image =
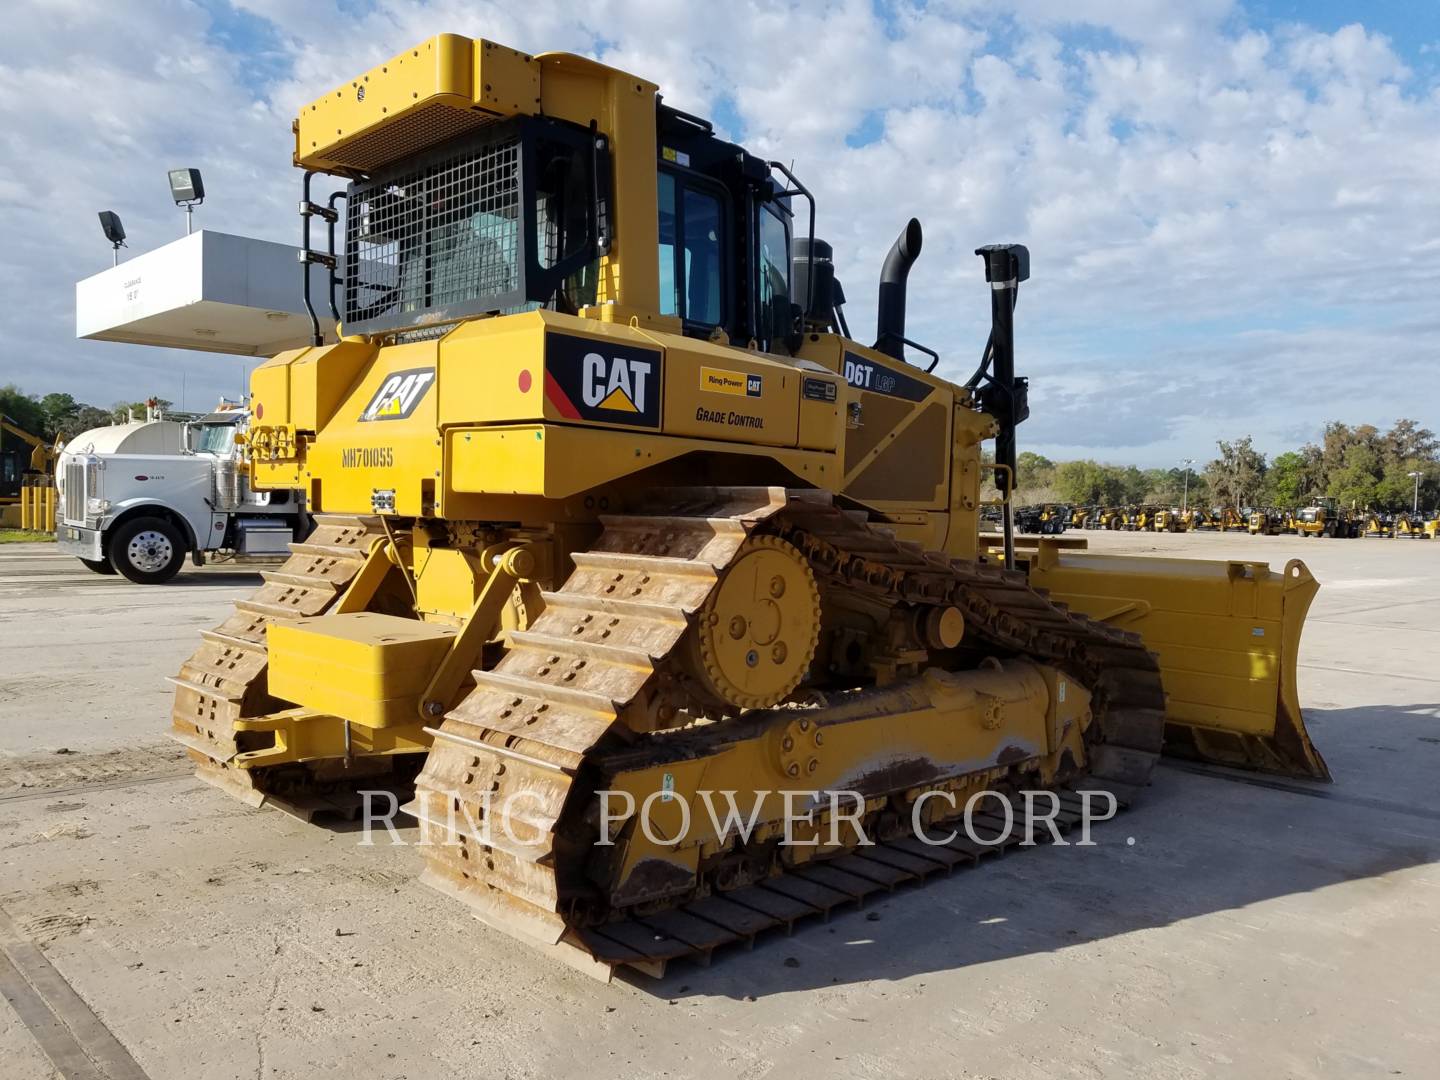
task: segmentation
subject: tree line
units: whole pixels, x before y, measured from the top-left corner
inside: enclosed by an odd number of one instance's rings
[[[1188,470],[1183,464],[1167,469],[1108,464],[1089,459],[1056,462],[1032,451],[1018,454],[1016,502],[1022,505],[1051,502],[1085,505],[1202,505],[1298,507],[1324,495],[1344,506],[1385,511],[1409,510],[1416,497],[1416,479],[1421,508],[1440,505],[1440,439],[1413,419],[1399,419],[1387,432],[1370,425],[1348,425],[1336,420],[1325,424],[1321,440],[1268,457],[1255,448],[1250,436],[1217,443],[1217,457]]]
[[[118,402],[106,409],[80,402],[68,393],[50,393],[39,397],[27,394],[12,385],[0,386],[0,412],[19,427],[52,443],[58,438],[67,440],[89,429],[125,422],[132,413],[138,420],[146,416],[147,401]],[[168,399],[153,399],[159,408],[168,410],[172,404]]]

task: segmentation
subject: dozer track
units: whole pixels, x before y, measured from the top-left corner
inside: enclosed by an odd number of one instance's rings
[[[202,644],[171,681],[175,684],[171,737],[186,747],[199,777],[255,807],[269,803],[307,819],[321,811],[351,812],[353,796],[346,797],[360,769],[331,777],[332,765],[290,765],[256,771],[239,768],[232,762],[247,749],[245,733],[235,731],[234,722],[289,707],[267,694],[267,626],[272,622],[322,614],[332,607],[361,568],[374,542],[385,535],[379,519],[319,514],[315,528],[304,542],[290,544],[291,556],[279,569],[261,572],[264,582],[253,596],[236,602],[234,612],[214,630],[202,631]],[[388,768],[387,759],[375,758],[360,768]]]
[[[945,556],[899,540],[818,492],[754,488],[656,492],[662,513],[609,514],[594,548],[574,555],[575,569],[531,626],[510,636],[510,649],[492,670],[474,671],[475,688],[442,722],[408,810],[426,825],[446,828],[459,842],[423,846],[427,864],[422,881],[471,905],[484,921],[603,975],[622,964],[656,975],[677,956],[706,959],[713,948],[944,869],[1027,838],[1028,828],[981,850],[964,839],[933,848],[898,830],[893,809],[869,809],[862,823],[880,845],[828,851],[825,857],[791,865],[775,857],[747,879],[703,865],[692,889],[658,904],[617,905],[584,874],[594,834],[594,793],[619,773],[709,753],[724,742],[752,738],[769,711],[664,731],[685,679],[677,674],[688,631],[725,570],[751,537],[777,537],[802,552],[822,590],[851,590],[891,604],[954,605],[965,615],[964,646],[997,658],[1024,658],[1059,669],[1092,694],[1085,768],[1055,779],[1065,825],[1078,819],[1077,787],[1109,790],[1123,807],[1145,785],[1162,743],[1165,704],[1157,662],[1136,636],[1072,613],[1031,588],[1022,572]],[[865,796],[909,798],[971,773],[896,778]],[[1008,797],[1006,768],[989,768],[985,785]],[[488,812],[483,834],[468,826]],[[826,704],[807,714],[824,724]]]

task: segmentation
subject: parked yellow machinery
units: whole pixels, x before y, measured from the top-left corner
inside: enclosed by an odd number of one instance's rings
[[[1402,512],[1395,515],[1390,523],[1388,531],[1384,534],[1394,537],[1417,538],[1425,535],[1425,523],[1423,518],[1414,518],[1408,513]]]
[[[1352,538],[1360,536],[1363,530],[1363,523],[1355,513],[1338,507],[1333,499],[1322,497],[1296,512],[1294,519],[1296,534],[1302,536],[1341,538]]]
[[[1248,521],[1239,511],[1232,507],[1227,506],[1219,509],[1214,515],[1214,520],[1219,530],[1223,532],[1235,530],[1248,530]]]
[[[1119,507],[1107,507],[1098,511],[1098,527],[1112,531],[1119,530],[1126,527],[1126,514],[1124,509]]]
[[[1152,517],[1152,527],[1154,531],[1176,533],[1186,531],[1186,524],[1180,512],[1168,507],[1161,507],[1154,510]]]
[[[1256,508],[1251,511],[1248,521],[1248,530],[1251,535],[1279,535],[1285,531],[1287,519],[1285,512],[1272,508]]]
[[[1008,493],[1027,384],[1014,373],[1012,308],[1030,263],[1023,246],[981,247],[993,326],[981,368],[963,384],[941,378],[905,333],[905,280],[923,237],[912,220],[884,260],[874,345],[850,335],[828,246],[814,237],[814,200],[789,169],[720,140],[706,122],[660,104],[654,84],[575,55],[527,53],[444,34],[390,59],[303,108],[294,129],[310,219],[328,210],[308,197],[315,170],[350,179],[339,267],[341,342],[283,353],[253,372],[250,466],[256,487],[305,489],[319,527],[202,645],[177,676],[172,728],[208,779],[255,805],[274,799],[301,810],[349,805],[354,788],[414,782],[410,814],[458,839],[425,847],[425,879],[494,925],[601,974],[622,963],[650,971],[966,855],[901,838],[924,796],[1100,786],[1128,803],[1161,750],[1310,776],[1328,775],[1302,724],[1294,676],[1298,636],[1317,585],[1302,564],[1105,557],[1042,540],[1017,559],[1007,503],[999,561],[979,541],[982,442],[994,437],[997,484]],[[733,791],[755,827],[744,835],[704,818],[703,793]],[[886,843],[865,850],[819,793],[856,792],[859,826]],[[649,805],[651,829],[604,814],[601,791]],[[797,806],[782,792],[799,792],[813,846],[780,843]],[[922,816],[936,822],[958,812],[936,797]]]
[[[1391,537],[1407,534],[1410,529],[1408,514],[1391,514],[1371,509],[1365,514],[1364,537]]]
[[[26,445],[29,450],[7,449],[0,450],[0,524],[29,530],[51,532],[55,526],[54,463],[57,455],[53,447],[43,439],[27,431],[9,417],[0,415],[0,442],[6,434]]]

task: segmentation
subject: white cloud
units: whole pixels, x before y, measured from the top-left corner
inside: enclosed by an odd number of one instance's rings
[[[345,7],[280,0],[193,3],[114,0],[107,5],[50,1],[13,10],[0,52],[0,232],[0,284],[7,298],[0,380],[102,402],[154,392],[175,396],[183,367],[193,394],[235,391],[236,361],[72,341],[72,281],[103,266],[107,255],[92,213],[108,205],[121,212],[138,249],[168,239],[183,227],[163,188],[166,166],[199,164],[211,193],[199,220],[227,230],[291,240],[298,178],[289,167],[289,119],[298,104],[439,29],[490,37],[527,49],[585,51],[659,82],[668,102],[692,111],[737,118],[750,149],[794,163],[820,200],[820,233],[835,244],[857,334],[872,325],[876,273],[885,249],[912,212],[927,225],[926,251],[912,278],[911,334],[940,349],[952,374],[968,373],[983,341],[989,302],[973,247],[1000,239],[1028,243],[1035,272],[1020,305],[1021,369],[1033,377],[1032,416],[1021,442],[1050,452],[1099,453],[1147,464],[1212,453],[1213,439],[1251,432],[1264,449],[1281,450],[1299,425],[1332,418],[1385,423],[1404,412],[1438,428],[1440,328],[1427,319],[1440,278],[1440,97],[1423,89],[1387,40],[1357,24],[1328,34],[1300,24],[1259,31],[1232,0],[1019,0],[1005,16],[979,0],[877,7],[866,0],[819,5],[760,0],[728,5],[606,0],[590,5],[394,0]],[[266,31],[262,63],[233,50],[247,32],[233,11]],[[230,51],[212,34],[217,9],[229,30]],[[880,137],[858,148],[846,141],[862,129]]]

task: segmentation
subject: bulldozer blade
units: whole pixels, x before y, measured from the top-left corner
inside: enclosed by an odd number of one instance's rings
[[[1031,583],[1077,611],[1138,634],[1159,659],[1166,696],[1165,754],[1230,766],[1328,781],[1331,773],[1307,733],[1298,700],[1296,667],[1303,622],[1319,586],[1301,560],[1290,560],[1278,574],[1267,563],[1102,555],[1041,546],[1030,562]]]

